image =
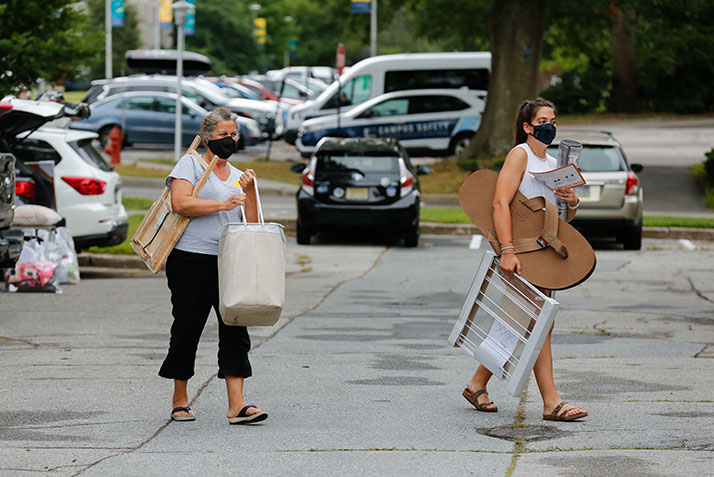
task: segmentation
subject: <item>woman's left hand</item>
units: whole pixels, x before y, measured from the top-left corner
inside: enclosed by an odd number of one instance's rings
[[[569,206],[574,207],[578,204],[578,200],[575,194],[571,188],[563,188],[554,190],[556,197],[566,202]]]
[[[254,181],[256,177],[255,171],[251,169],[247,169],[241,176],[239,180],[240,185],[244,192],[248,193],[254,191],[255,182]]]

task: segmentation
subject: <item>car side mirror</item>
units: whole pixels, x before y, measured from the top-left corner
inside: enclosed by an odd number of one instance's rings
[[[637,163],[634,163],[630,165],[630,169],[634,172],[636,173],[640,173],[644,168],[645,167],[641,164]]]
[[[426,175],[431,173],[432,172],[432,168],[426,165],[417,165],[416,169],[417,175]]]
[[[302,173],[307,166],[305,165],[307,164],[299,163],[295,163],[297,164],[293,164],[290,168],[291,171],[297,173]]]
[[[368,110],[361,114],[360,114],[358,118],[362,119],[371,118],[374,116],[374,111],[372,110]]]

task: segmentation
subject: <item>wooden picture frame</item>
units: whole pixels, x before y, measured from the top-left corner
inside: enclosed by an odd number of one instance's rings
[[[168,257],[189,223],[190,217],[182,216],[172,211],[170,190],[165,186],[158,198],[152,205],[131,239],[130,245],[153,273],[158,273],[163,267]],[[187,154],[195,157],[204,168],[204,172],[193,190],[193,197],[196,197],[208,178],[219,157],[215,155],[210,163],[206,163],[196,150],[200,143],[201,137],[197,135],[188,149]]]

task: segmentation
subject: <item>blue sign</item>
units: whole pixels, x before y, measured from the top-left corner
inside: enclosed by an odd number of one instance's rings
[[[195,10],[196,0],[185,0],[193,6],[188,10],[186,20],[184,26],[184,31],[185,35],[193,35],[195,32],[196,19]]]
[[[369,0],[352,0],[351,5],[351,11],[354,13],[370,13],[371,1]]]
[[[124,27],[124,0],[111,0],[111,23],[112,27]]]

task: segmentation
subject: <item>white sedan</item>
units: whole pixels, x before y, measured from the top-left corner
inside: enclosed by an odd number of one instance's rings
[[[304,122],[299,131],[296,146],[302,155],[307,156],[313,152],[320,139],[327,136],[342,137],[395,138],[413,155],[446,155],[459,153],[467,146],[480,124],[485,102],[467,90],[443,89],[430,89],[428,90],[407,90],[388,93],[372,99],[343,114],[319,117]]]

